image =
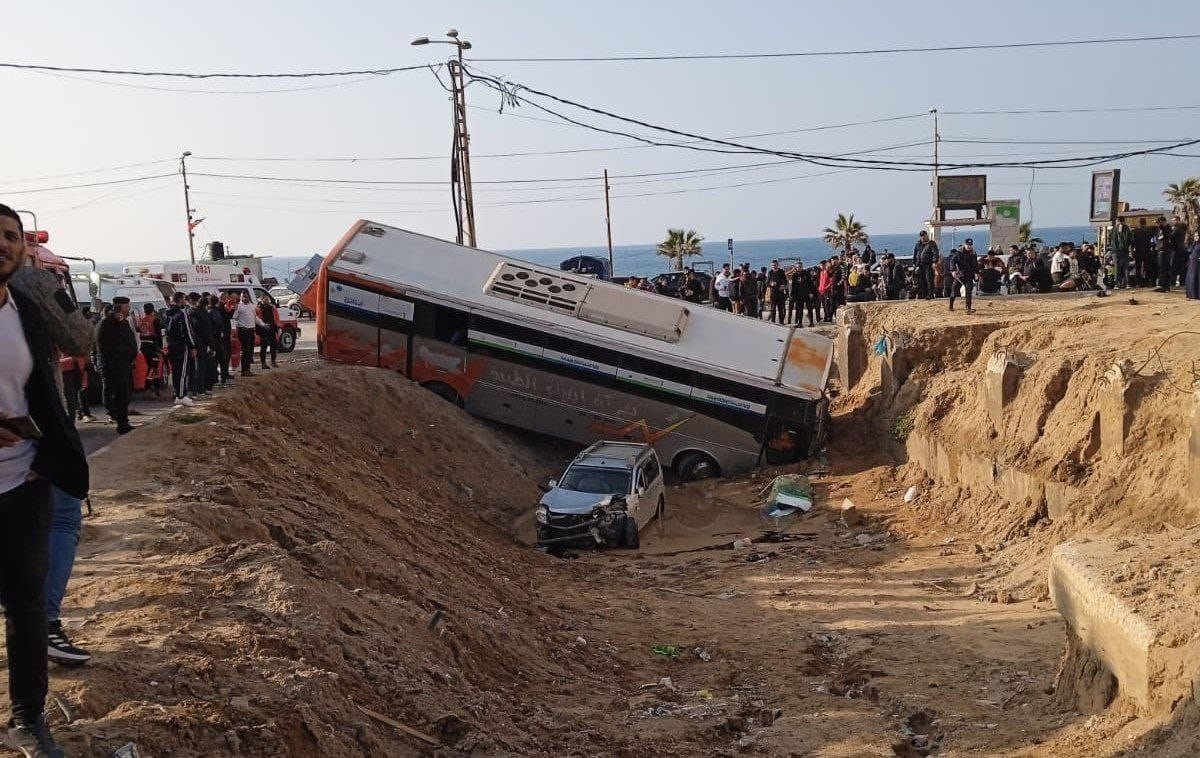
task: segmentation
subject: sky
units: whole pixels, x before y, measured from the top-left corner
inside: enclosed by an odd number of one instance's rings
[[[0,70],[0,88],[9,107],[0,162],[0,202],[35,212],[55,251],[104,261],[177,260],[189,254],[179,156],[187,150],[198,254],[214,238],[240,254],[303,256],[327,252],[358,217],[452,239],[455,232],[448,186],[451,111],[447,95],[428,70],[336,80],[182,80]],[[1130,13],[1126,2],[976,4],[863,0],[856,3],[657,1],[452,3],[214,0],[201,4],[137,0],[44,0],[7,8],[3,62],[168,71],[273,72],[370,69],[445,62],[451,46],[412,47],[409,40],[458,28],[477,58],[805,51],[1200,33],[1200,2],[1155,2],[1154,13]],[[948,115],[949,111],[1200,105],[1192,80],[1172,80],[1200,57],[1200,40],[1038,49],[750,60],[577,63],[477,62],[478,70],[645,121],[714,137],[792,131],[743,141],[769,148],[829,154],[921,143],[877,154],[895,159],[929,160],[933,128],[929,108],[940,111],[940,159],[1001,160],[1115,153],[1149,144],[960,144],[951,140],[1173,140],[1200,137],[1200,109],[1092,114]],[[853,213],[874,233],[916,232],[931,211],[928,173],[828,170],[795,163],[705,175],[627,176],[761,163],[771,157],[714,154],[670,147],[636,147],[637,142],[563,123],[526,105],[501,109],[498,94],[475,82],[467,87],[479,246],[494,249],[604,245],[603,170],[610,171],[614,244],[655,243],[669,227],[693,228],[709,240],[816,237],[838,212]],[[1090,169],[989,169],[991,199],[1020,198],[1023,219],[1042,227],[1086,224]],[[1200,173],[1200,157],[1138,157],[1112,163],[1123,170],[1123,198],[1138,207],[1161,207],[1164,184]],[[488,158],[488,154],[593,149],[590,153]],[[816,131],[795,130],[898,116],[910,118]],[[433,185],[363,185],[362,181],[436,181]],[[491,184],[512,179],[577,179],[566,182]],[[214,174],[285,178],[293,181],[230,179]],[[319,157],[357,158],[354,162],[296,160]],[[144,177],[141,181],[56,189]]]

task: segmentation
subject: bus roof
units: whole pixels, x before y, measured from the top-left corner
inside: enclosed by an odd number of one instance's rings
[[[727,312],[552,269],[373,222],[358,221],[324,262],[328,272],[342,281],[464,308],[565,336],[603,344],[650,358],[701,367],[707,373],[815,399],[823,395],[833,356],[833,341],[811,331],[791,329],[756,319],[740,317]],[[516,285],[530,280],[530,290],[558,292],[544,295],[539,302],[521,296],[525,291]]]

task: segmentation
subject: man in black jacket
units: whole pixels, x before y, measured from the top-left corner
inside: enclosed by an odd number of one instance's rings
[[[210,395],[213,364],[214,340],[212,324],[207,311],[207,296],[202,297],[196,293],[190,293],[188,299],[190,306],[188,313],[192,328],[196,351],[195,390],[198,395],[205,396]]]
[[[971,239],[967,239],[962,248],[953,253],[951,259],[951,282],[949,288],[949,310],[953,312],[960,285],[965,290],[966,310],[968,314],[974,313],[973,304],[973,290],[978,269],[978,262]]]
[[[1175,246],[1174,230],[1165,217],[1158,217],[1155,241],[1155,250],[1157,254],[1157,285],[1154,289],[1155,292],[1168,292],[1172,286],[1173,276],[1172,277]]]
[[[51,512],[50,489],[53,484],[77,499],[86,497],[88,488],[88,464],[73,424],[69,423],[53,375],[53,342],[34,301],[7,285],[16,271],[24,265],[26,250],[21,218],[10,207],[0,204],[0,353],[5,357],[0,362],[0,596],[6,617],[6,642],[12,719],[8,725],[5,743],[29,756],[63,757],[50,734],[43,714],[47,689],[47,621],[44,597]]]
[[[128,297],[116,296],[113,300],[113,312],[103,319],[97,329],[96,342],[100,357],[106,396],[110,399],[109,411],[117,426],[117,434],[124,434],[134,429],[129,422],[129,405],[132,393],[132,371],[134,362],[139,351],[138,339],[129,322],[130,302]]]
[[[936,242],[930,239],[928,233],[922,229],[913,252],[913,265],[916,271],[917,293],[919,298],[930,299],[934,298],[934,266],[936,265],[939,251]]]

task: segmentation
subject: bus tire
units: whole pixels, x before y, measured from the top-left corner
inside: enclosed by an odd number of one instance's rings
[[[637,520],[631,516],[626,516],[623,523],[622,532],[622,545],[627,548],[632,549],[638,549],[640,546],[640,539]]]
[[[719,476],[720,472],[719,466],[713,458],[707,454],[699,451],[687,451],[679,456],[676,460],[675,467],[676,476],[682,482],[692,481],[705,478]]]
[[[285,353],[290,353],[296,348],[296,336],[294,330],[286,328],[281,331],[279,342],[279,351]]]
[[[445,400],[459,407],[463,407],[463,401],[460,395],[454,388],[443,382],[431,381],[421,386]]]

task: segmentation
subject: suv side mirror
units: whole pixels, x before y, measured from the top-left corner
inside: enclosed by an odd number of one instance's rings
[[[547,486],[550,490],[558,486],[558,480],[554,479],[549,479]]]

